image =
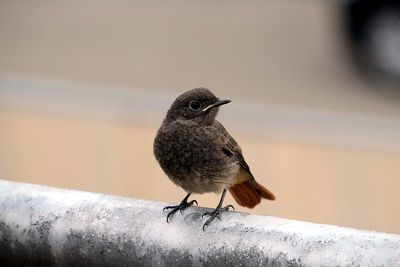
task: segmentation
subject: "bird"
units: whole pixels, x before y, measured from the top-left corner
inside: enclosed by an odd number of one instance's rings
[[[227,190],[239,205],[249,208],[254,208],[262,199],[275,200],[274,194],[256,181],[250,169],[243,156],[242,150],[238,144],[225,128],[216,118],[220,106],[230,103],[230,100],[217,98],[208,88],[195,88],[185,92],[177,97],[169,109],[155,137],[153,144],[154,155],[160,166],[171,181],[186,191],[187,195],[178,205],[167,206],[163,210],[170,210],[167,216],[167,222],[178,210],[182,211],[188,207],[198,204],[196,200],[187,201],[192,193],[200,194],[212,192],[217,193],[222,193],[219,203],[213,211],[204,213],[202,217],[209,216],[203,227],[203,231],[217,217],[220,221],[222,212],[235,208],[231,205],[222,206]]]

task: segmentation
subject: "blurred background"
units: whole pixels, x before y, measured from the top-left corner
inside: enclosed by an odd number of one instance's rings
[[[178,203],[186,193],[171,183],[158,165],[152,153],[153,139],[166,111],[177,95],[189,89],[200,86],[210,88],[218,97],[231,99],[232,103],[221,108],[219,119],[241,145],[246,159],[258,181],[273,191],[278,199],[274,202],[264,201],[252,211],[235,205],[239,211],[396,233],[400,233],[400,12],[398,1],[330,1],[326,0],[288,1],[269,0],[265,1],[101,1],[27,1],[1,0],[0,5],[0,179],[4,179]],[[216,207],[220,196],[212,194],[194,195],[201,206]],[[230,195],[224,202],[235,204]]]

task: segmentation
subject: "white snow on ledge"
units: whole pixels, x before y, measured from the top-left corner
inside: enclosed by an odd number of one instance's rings
[[[202,225],[207,218],[202,218],[201,214],[210,209],[198,207],[190,207],[182,213],[175,214],[170,223],[166,223],[166,212],[161,211],[167,203],[71,190],[0,180],[0,260],[19,265],[36,265],[46,263],[57,266],[75,266],[79,263],[91,266],[163,266],[167,265],[198,266],[206,265],[245,266],[398,266],[400,262],[400,235],[384,233],[256,215],[234,212],[222,213],[222,221],[216,220],[203,232]]]

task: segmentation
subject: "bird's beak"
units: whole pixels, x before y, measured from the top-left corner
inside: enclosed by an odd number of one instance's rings
[[[218,99],[215,103],[208,106],[202,110],[204,112],[212,108],[220,106],[231,102],[231,100],[222,99]]]

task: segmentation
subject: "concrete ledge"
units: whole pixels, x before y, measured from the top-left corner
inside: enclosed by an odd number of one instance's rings
[[[400,265],[400,235],[383,233],[326,225],[234,212],[228,212],[222,215],[222,221],[215,220],[203,233],[202,226],[206,218],[201,218],[201,214],[209,209],[198,207],[192,207],[173,217],[170,223],[166,224],[166,213],[162,212],[163,207],[170,204],[145,200],[55,188],[0,180],[0,266],[135,266],[140,265],[165,266],[199,266],[203,265],[236,266],[389,266]]]

